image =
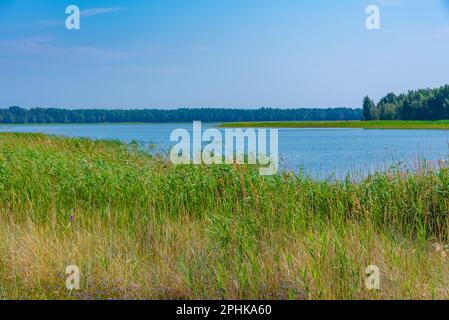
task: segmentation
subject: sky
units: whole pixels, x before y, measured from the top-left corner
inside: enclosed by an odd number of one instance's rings
[[[0,0],[0,106],[83,108],[158,108],[201,107],[250,108],[265,107],[293,108],[304,107],[360,107],[364,96],[368,95],[376,100],[390,92],[399,93],[418,88],[437,87],[449,83],[449,0],[171,0]],[[369,30],[365,27],[366,7],[372,4],[380,6],[381,30]],[[81,11],[81,30],[67,30],[65,26],[68,5],[77,5]]]

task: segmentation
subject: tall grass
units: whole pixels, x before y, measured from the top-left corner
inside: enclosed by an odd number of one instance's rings
[[[0,298],[78,299],[196,299],[200,298],[233,299],[314,299],[449,298],[447,247],[449,236],[449,173],[447,168],[414,172],[392,172],[375,174],[360,182],[344,181],[325,182],[286,173],[278,176],[262,177],[252,166],[173,166],[165,160],[140,151],[135,145],[125,145],[118,142],[62,138],[30,134],[0,134]],[[70,292],[65,288],[65,267],[76,264],[81,270],[81,290]],[[368,291],[364,285],[366,267],[375,264],[381,269],[381,290]]]

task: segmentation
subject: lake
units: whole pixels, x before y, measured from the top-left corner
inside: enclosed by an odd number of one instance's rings
[[[419,162],[423,160],[436,161],[449,159],[449,132],[441,130],[376,130],[354,129],[279,129],[279,153],[281,157],[281,168],[286,170],[301,171],[316,178],[323,179],[331,177],[342,178],[349,172],[359,176],[364,176],[368,173],[377,170],[384,170],[397,165],[416,168]],[[144,145],[154,144],[158,151],[167,151],[171,147],[170,134],[175,129],[182,128],[192,131],[192,123],[171,123],[167,124],[126,124],[46,125],[0,126],[0,132],[27,132],[51,134],[72,137],[85,137],[95,139],[116,139],[127,142],[134,140]],[[203,124],[203,130],[215,124]]]

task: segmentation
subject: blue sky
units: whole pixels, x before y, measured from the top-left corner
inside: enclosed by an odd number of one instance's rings
[[[449,83],[449,0],[184,0],[69,0],[0,0],[0,107],[19,105],[26,107],[115,108],[238,107],[329,107],[338,106],[359,107],[364,94],[377,99],[391,91],[400,92],[423,87],[434,87]],[[370,4],[378,4],[381,10],[381,30],[371,32],[365,28],[365,8]],[[80,31],[65,30],[65,8],[73,3],[82,10]]]

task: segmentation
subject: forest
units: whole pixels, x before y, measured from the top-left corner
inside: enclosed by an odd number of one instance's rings
[[[116,109],[112,110],[88,109],[80,109],[76,110],[53,108],[33,108],[29,109],[18,107],[11,107],[7,109],[0,109],[0,123],[6,124],[49,123],[154,123],[205,121],[206,122],[228,122],[251,121],[339,121],[360,120],[362,116],[362,109],[340,108],[318,109],[275,109],[271,108],[251,109],[217,109],[213,108],[195,109],[190,109],[186,108],[170,110],[152,109],[142,109],[128,110]]]
[[[370,97],[365,97],[363,104],[363,120],[369,121],[370,120],[440,120],[449,119],[449,84],[439,88],[433,89],[428,89],[412,90],[405,94],[397,95],[393,93],[389,93],[376,104]]]

